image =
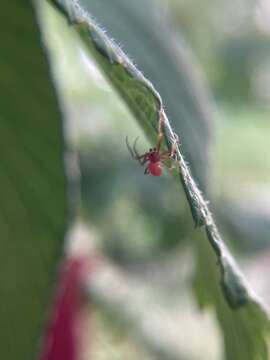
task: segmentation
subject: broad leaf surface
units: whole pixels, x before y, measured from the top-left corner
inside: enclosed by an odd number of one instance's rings
[[[201,308],[205,308],[214,305],[219,323],[223,331],[224,343],[224,355],[227,360],[235,359],[236,360],[253,359],[268,360],[268,355],[267,344],[266,339],[269,338],[269,320],[257,301],[249,301],[243,306],[236,310],[229,307],[225,301],[223,294],[221,290],[216,260],[211,249],[207,245],[206,241],[197,235],[194,235],[194,241],[196,242],[197,258],[196,275],[194,281],[194,288]]]
[[[1,165],[0,180],[0,287],[1,291],[0,300],[0,359],[17,360],[26,360],[33,359],[38,350],[42,332],[45,326],[55,277],[57,260],[60,256],[66,227],[67,211],[66,180],[64,170],[63,154],[64,150],[61,120],[48,66],[42,44],[41,37],[33,7],[29,1],[2,2],[1,9],[0,36],[1,42],[0,72],[1,76],[0,125],[0,161]]]

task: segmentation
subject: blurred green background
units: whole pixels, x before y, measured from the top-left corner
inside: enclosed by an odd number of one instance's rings
[[[116,317],[104,316],[103,307],[95,312],[95,335],[94,359],[152,358],[219,359],[222,353],[221,336],[212,313],[199,314],[191,289],[194,256],[190,243],[194,227],[184,196],[167,175],[158,179],[143,175],[143,169],[131,159],[125,144],[126,135],[131,141],[140,135],[138,147],[142,153],[148,149],[149,144],[123,103],[88,56],[67,24],[49,8],[45,8],[44,21],[47,39],[54,62],[53,69],[67,118],[66,129],[72,147],[78,155],[81,178],[81,197],[75,234],[70,243],[70,251],[85,251],[85,247],[96,248],[124,273],[129,288],[133,286],[133,295],[140,298],[142,292],[147,300],[140,305],[136,303],[138,314],[158,305],[157,318],[148,322],[164,329],[161,339],[165,344],[161,351],[154,342],[155,329],[150,327],[151,336],[147,346],[139,339],[144,327],[131,320],[136,336],[126,336],[123,326],[116,321]],[[266,302],[270,302],[269,285],[264,275],[270,256],[269,248],[270,212],[269,100],[270,96],[270,7],[268,1],[190,1],[156,1],[159,6],[155,8],[139,1],[129,7],[130,13],[141,17],[142,29],[150,30],[160,38],[171,37],[169,42],[164,41],[160,47],[181,63],[186,60],[198,84],[200,98],[192,99],[202,111],[201,122],[183,124],[183,132],[176,127],[189,163],[201,188],[207,192],[222,232],[256,290],[263,295]],[[130,17],[114,26],[114,10],[102,12],[102,1],[85,1],[90,11],[132,58],[147,77],[152,71],[162,72],[161,62],[157,62],[154,53],[147,54],[147,48],[133,53],[132,48],[139,48],[141,40],[127,30],[137,18]],[[155,84],[165,99],[172,120],[177,112],[184,112],[180,105],[185,92],[164,75],[164,82]],[[174,98],[162,91],[167,82],[174,90]],[[155,46],[156,39],[154,35],[148,39],[150,48]],[[110,314],[110,303],[105,303],[105,307]]]

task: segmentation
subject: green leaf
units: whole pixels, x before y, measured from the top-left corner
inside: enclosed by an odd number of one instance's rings
[[[269,329],[269,321],[266,313],[260,302],[248,287],[219,233],[207,203],[198,188],[192,176],[182,153],[183,147],[177,147],[177,154],[179,169],[179,177],[185,193],[196,226],[202,227],[196,231],[201,236],[197,239],[198,253],[198,268],[200,272],[196,282],[201,291],[197,292],[202,305],[207,302],[215,306],[218,318],[224,331],[227,359],[267,359],[266,341],[264,335]],[[163,102],[160,95],[150,82],[140,73],[134,65],[118,46],[104,33],[78,1],[52,1],[58,4],[73,27],[77,31],[89,52],[95,58],[97,63],[121,95],[148,136],[154,143],[156,139],[159,120],[163,118],[165,124],[167,145],[169,149],[176,139],[170,123],[164,110]],[[238,346],[237,341],[249,342],[248,346]],[[237,323],[237,332],[233,333],[230,328]],[[193,92],[188,96],[197,96]],[[203,229],[208,240],[203,236]],[[180,140],[182,144],[182,133]],[[223,302],[225,297],[227,303]],[[223,289],[223,296],[220,295]],[[183,85],[179,81],[179,86]],[[189,103],[190,107],[194,106]]]
[[[41,36],[35,18],[34,10],[30,2],[17,0],[3,3],[1,7],[0,38],[1,44],[0,71],[1,75],[0,138],[0,161],[1,165],[0,180],[0,254],[0,287],[1,291],[0,310],[0,359],[17,360],[31,360],[38,350],[41,334],[44,329],[55,276],[57,262],[62,251],[67,219],[67,191],[63,157],[64,148],[61,119],[53,85],[50,79],[50,73],[41,42]]]
[[[193,175],[200,188],[205,191],[208,185],[211,168],[210,148],[212,139],[211,132],[212,117],[209,109],[208,96],[208,90],[197,75],[198,70],[184,41],[179,35],[176,42],[166,23],[164,12],[153,11],[155,7],[152,0],[138,0],[134,1],[118,0],[81,0],[80,2],[85,9],[101,22],[112,38],[117,39],[123,49],[131,59],[134,59],[146,78],[150,79],[161,96],[167,114],[174,129],[181,137],[185,158],[189,164]]]
[[[223,331],[224,337],[224,350],[226,359],[242,360],[245,359],[268,359],[267,345],[265,340],[269,334],[269,321],[266,315],[264,308],[260,305],[260,301],[253,296],[254,301],[250,301],[243,306],[236,310],[227,306],[223,294],[221,290],[219,277],[216,270],[217,266],[215,257],[210,247],[206,241],[200,237],[195,235],[194,240],[196,244],[197,254],[197,260],[196,273],[194,281],[194,287],[199,303],[202,308],[212,305],[215,307],[219,323]],[[247,289],[242,287],[240,291],[239,297],[245,298]],[[235,278],[233,273],[228,273],[232,278],[231,286],[236,285],[236,291],[238,288],[237,282],[235,285]],[[242,295],[241,290],[244,292]]]

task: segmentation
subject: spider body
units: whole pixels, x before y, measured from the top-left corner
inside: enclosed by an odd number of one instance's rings
[[[156,176],[161,176],[162,174],[162,167],[160,161],[156,162],[150,162],[147,167],[148,170],[151,175]]]
[[[127,145],[132,157],[139,161],[140,165],[147,165],[145,169],[145,174],[150,174],[154,176],[160,176],[162,173],[162,167],[161,160],[162,162],[162,157],[158,149],[157,148],[149,149],[149,151],[141,155],[139,155],[136,149],[136,143],[138,139],[138,137],[135,141],[132,150],[127,140]]]
[[[179,142],[177,135],[175,133],[174,136],[173,143],[170,151],[161,152],[161,144],[164,136],[163,129],[164,118],[161,114],[159,121],[158,137],[157,144],[155,148],[150,148],[149,151],[144,153],[140,155],[136,148],[136,144],[139,138],[136,138],[132,148],[129,144],[127,136],[126,139],[126,144],[129,151],[132,157],[140,163],[141,166],[146,165],[145,169],[144,174],[150,174],[154,176],[161,176],[163,171],[163,167],[166,166],[170,172],[175,166],[177,145]],[[170,164],[173,159],[174,163]]]
[[[171,171],[174,166],[168,166],[168,160],[175,160],[175,154],[176,150],[174,145],[170,151],[161,152],[161,142],[164,134],[160,132],[159,134],[157,146],[156,148],[150,148],[148,152],[144,152],[141,156],[136,149],[137,137],[132,148],[129,144],[127,137],[126,140],[127,147],[132,157],[140,163],[141,166],[146,165],[145,169],[144,174],[150,174],[154,176],[161,176],[163,171],[163,167],[166,166]]]
[[[150,151],[146,154],[148,154],[148,160],[150,161],[150,165],[152,162],[152,164],[159,163],[161,159],[160,156],[159,152],[158,152],[155,147],[152,151],[152,149],[148,150]]]

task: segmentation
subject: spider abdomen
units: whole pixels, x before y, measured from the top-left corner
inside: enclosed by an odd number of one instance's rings
[[[153,162],[148,165],[148,169],[151,174],[151,175],[156,176],[161,176],[162,172],[162,168],[160,162]]]

